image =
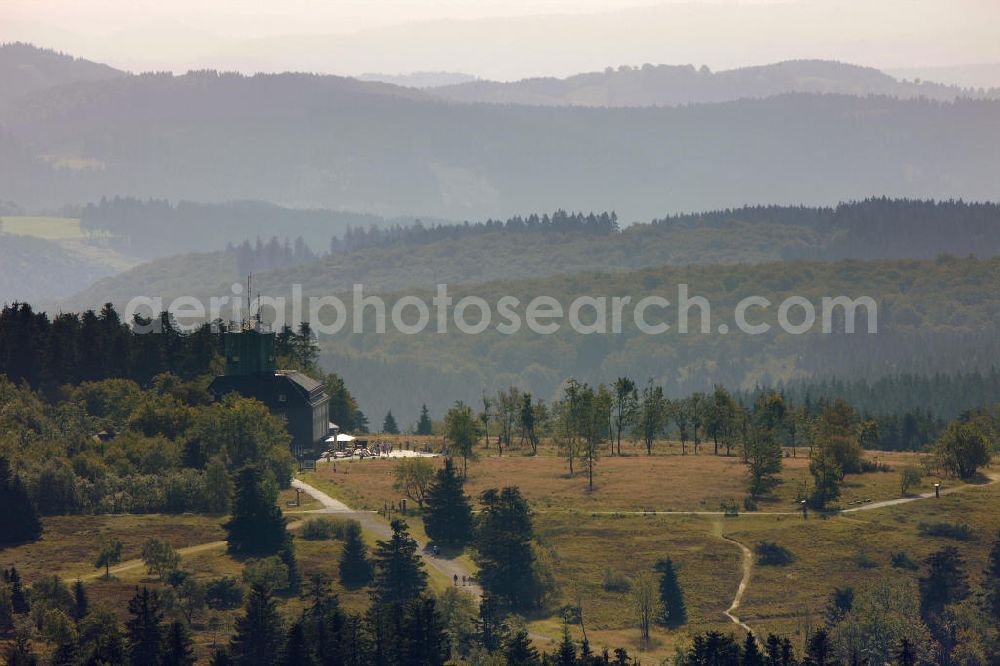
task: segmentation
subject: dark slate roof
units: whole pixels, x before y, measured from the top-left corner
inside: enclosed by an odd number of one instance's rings
[[[287,377],[291,381],[295,383],[308,393],[312,393],[318,390],[322,390],[322,384],[302,373],[294,371],[278,371],[275,375]]]
[[[252,397],[272,407],[280,406],[293,407],[313,406],[329,400],[323,389],[323,385],[301,373],[289,371],[279,371],[274,374],[246,375],[228,375],[216,377],[209,386],[209,392],[217,398],[234,392],[246,397]],[[286,396],[284,401],[278,400],[281,395]]]

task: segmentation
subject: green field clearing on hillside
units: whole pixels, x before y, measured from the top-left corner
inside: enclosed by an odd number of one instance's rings
[[[2,216],[0,221],[3,232],[17,235],[30,236],[46,240],[77,240],[96,236],[96,234],[82,230],[79,218],[46,217],[36,216]]]

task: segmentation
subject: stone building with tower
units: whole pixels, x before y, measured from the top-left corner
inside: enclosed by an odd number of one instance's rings
[[[218,400],[231,393],[255,399],[266,405],[274,415],[283,417],[287,423],[287,429],[292,437],[292,452],[298,459],[318,452],[327,436],[329,419],[329,399],[321,383],[299,372],[276,369],[275,334],[254,321],[239,331],[230,331],[225,334],[226,373],[213,380],[208,389],[211,395]]]

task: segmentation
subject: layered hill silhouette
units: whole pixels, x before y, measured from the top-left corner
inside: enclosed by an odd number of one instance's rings
[[[437,96],[453,101],[554,106],[638,107],[723,102],[747,98],[760,98],[789,93],[843,94],[860,96],[883,95],[901,98],[924,98],[940,100],[952,100],[958,97],[1000,97],[1000,90],[978,91],[936,83],[900,80],[874,68],[821,60],[801,60],[714,72],[704,66],[697,68],[691,65],[645,65],[638,67],[609,68],[602,72],[584,73],[565,78],[531,78],[512,82],[474,81],[436,87],[430,91]]]
[[[108,300],[121,308],[134,296],[159,296],[167,302],[179,296],[223,296],[250,271],[260,292],[272,296],[290,296],[292,284],[299,284],[305,296],[349,293],[355,283],[363,284],[367,293],[391,293],[406,289],[433,289],[436,284],[469,285],[531,277],[544,278],[598,271],[616,273],[661,266],[758,264],[782,261],[836,261],[846,259],[931,259],[943,254],[1000,256],[1000,205],[894,200],[880,198],[826,208],[763,206],[667,217],[617,230],[606,215],[576,215],[558,211],[551,215],[520,217],[471,225],[427,225],[368,230],[357,227],[335,243],[343,249],[310,262],[269,269],[265,250],[262,263],[248,264],[238,251],[187,254],[160,259],[98,282],[58,305],[63,311],[98,307]],[[88,229],[123,233],[125,224],[107,230],[93,220]],[[143,238],[144,228],[136,223],[136,238]],[[206,236],[216,232],[206,227]]]
[[[339,77],[296,74],[245,76],[207,71],[177,76],[169,74],[130,75],[56,86],[22,96],[0,114],[0,197],[31,209],[86,202],[113,195],[208,201],[261,200],[297,207],[460,219],[511,215],[527,210],[617,210],[625,223],[668,213],[767,202],[826,204],[878,194],[916,197],[990,199],[996,194],[993,176],[1000,167],[1000,102],[964,99],[952,102],[886,97],[802,93],[672,108],[587,108],[461,104],[434,98],[430,92]]]
[[[81,83],[102,81],[123,77],[125,73],[112,67],[47,49],[41,49],[26,43],[7,43],[0,46],[0,105],[36,92],[60,86]]]

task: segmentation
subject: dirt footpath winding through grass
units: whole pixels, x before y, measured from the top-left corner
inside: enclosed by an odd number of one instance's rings
[[[176,552],[183,557],[183,556],[209,550],[226,548],[227,542],[223,540],[199,544],[188,547],[176,549]],[[111,576],[145,566],[143,559],[131,559],[109,568]],[[82,580],[91,580],[104,577],[106,572],[99,571],[78,577]]]
[[[740,549],[742,553],[742,576],[735,596],[730,606],[723,614],[733,622],[749,633],[753,630],[735,614],[739,609],[751,578],[753,567],[753,553],[747,546],[726,535],[721,535],[721,538],[737,545]]]
[[[722,613],[735,624],[747,631],[751,631],[750,626],[740,619],[736,613],[739,609],[749,585],[754,564],[752,551],[745,545],[733,538],[724,534],[722,530],[722,523],[716,522],[713,525],[713,533],[722,539],[737,545],[743,554],[742,565],[742,576],[735,596],[729,608]],[[876,509],[904,504],[936,497],[934,491],[909,497],[875,502],[839,511],[838,514],[851,513]],[[976,484],[965,484],[940,490],[941,495],[949,494],[972,488],[989,486],[1000,481],[1000,473],[986,473],[984,482]],[[752,515],[782,515],[760,513]]]
[[[358,521],[364,530],[368,531],[382,539],[388,539],[391,535],[391,528],[373,512],[355,510],[318,489],[298,479],[293,479],[292,486],[301,490],[321,503],[324,508],[304,513],[332,514],[343,515]],[[474,573],[463,561],[433,556],[426,543],[416,538],[420,554],[426,565],[443,574],[446,579],[451,580],[465,579],[469,582],[461,588],[473,596],[478,602],[482,595],[480,585],[473,583]]]

